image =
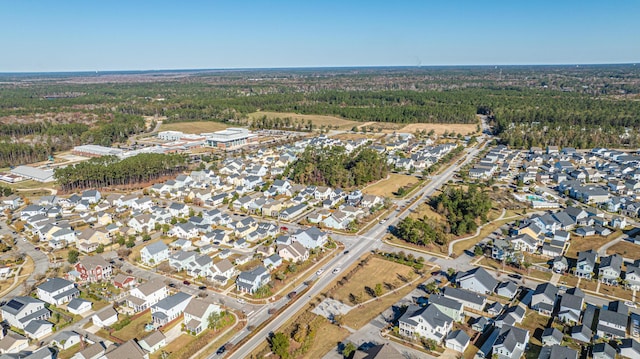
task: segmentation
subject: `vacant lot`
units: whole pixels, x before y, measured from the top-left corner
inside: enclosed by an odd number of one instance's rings
[[[163,123],[160,127],[160,131],[181,131],[185,133],[198,134],[200,133],[213,132],[225,129],[230,126],[222,122],[206,121],[196,121],[194,122],[189,122],[171,123],[167,124]]]
[[[247,115],[251,119],[259,118],[263,116],[267,116],[267,118],[280,118],[282,119],[289,118],[295,121],[302,121],[306,124],[309,119],[316,128],[329,125],[332,126],[338,126],[338,129],[346,130],[350,130],[353,126],[357,126],[363,124],[360,122],[348,120],[333,116],[315,115],[305,115],[293,113],[287,113],[260,111]]]
[[[622,234],[621,231],[616,231],[606,237],[599,236],[595,236],[581,237],[574,234],[571,235],[570,244],[569,248],[566,254],[567,257],[577,259],[577,253],[581,251],[592,249],[596,250],[603,245],[614,239],[618,237]]]
[[[127,325],[120,330],[112,332],[112,335],[124,341],[127,341],[135,338],[140,339],[150,333],[145,331],[145,325],[151,322],[151,313],[147,312],[139,317],[134,319]]]
[[[424,130],[428,132],[432,130],[439,135],[443,134],[445,131],[450,133],[454,132],[457,134],[468,135],[476,132],[477,124],[448,124],[426,123],[413,123],[415,124],[410,124],[396,131],[406,133],[411,133]]]
[[[624,240],[615,244],[607,249],[607,254],[612,254],[616,253],[626,258],[635,260],[640,258],[640,245],[629,242]]]
[[[375,297],[373,292],[377,284],[382,285],[383,293],[401,286],[406,282],[410,280],[416,275],[411,267],[389,261],[379,258],[371,257],[367,263],[362,266],[358,264],[340,274],[339,279],[347,283],[345,283],[334,290],[331,294],[334,299],[341,301],[346,304],[353,305],[354,301],[359,302],[365,301]],[[355,270],[350,279],[344,281],[342,276],[347,276],[352,269]]]
[[[371,185],[363,189],[363,193],[387,197],[393,197],[395,192],[400,188],[406,186],[411,186],[415,184],[419,181],[416,177],[407,175],[395,174],[390,174],[388,179],[385,179]]]
[[[149,356],[152,359],[156,359],[161,358],[163,352],[170,354],[176,352],[182,348],[185,347],[195,339],[195,337],[188,334],[182,334],[171,342],[161,350],[157,351]]]

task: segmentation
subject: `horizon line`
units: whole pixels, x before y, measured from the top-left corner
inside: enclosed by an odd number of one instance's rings
[[[63,70],[41,71],[14,71],[0,72],[0,75],[33,74],[77,74],[84,73],[91,74],[127,72],[188,72],[223,71],[245,71],[268,70],[290,70],[321,69],[325,70],[336,69],[364,69],[387,68],[436,68],[503,67],[546,67],[553,66],[568,67],[591,66],[636,66],[637,62],[612,62],[610,63],[571,63],[507,64],[455,64],[445,65],[441,64],[435,65],[354,65],[332,66],[294,66],[272,67],[232,67],[210,68],[176,68],[154,69],[129,69],[107,70]]]

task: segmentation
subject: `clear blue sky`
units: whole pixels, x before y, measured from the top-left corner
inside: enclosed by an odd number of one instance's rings
[[[330,0],[262,1],[147,1],[139,0],[115,1],[71,0],[53,1],[18,0],[0,2],[0,72],[184,69],[340,66],[530,64],[623,63],[640,61],[640,0],[534,0],[493,1],[489,0],[339,1]]]

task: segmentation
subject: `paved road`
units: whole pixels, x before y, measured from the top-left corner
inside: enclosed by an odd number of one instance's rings
[[[324,272],[313,285],[305,297],[299,299],[278,316],[278,320],[273,321],[267,325],[233,353],[229,358],[245,358],[272,333],[278,330],[281,324],[287,321],[306,306],[312,298],[321,293],[337,276],[331,272],[348,267],[366,252],[380,247],[382,243],[380,240],[387,231],[390,225],[405,217],[422,202],[424,197],[432,194],[444,184],[448,182],[460,168],[475,158],[478,154],[487,144],[486,142],[480,146],[465,149],[465,159],[450,166],[437,176],[433,176],[431,181],[410,198],[396,202],[401,208],[393,212],[385,223],[379,223],[373,226],[366,234],[358,236],[334,236],[345,243],[348,253],[336,257],[327,264]],[[237,343],[247,334],[242,334],[230,342]],[[208,358],[216,358],[215,354]],[[413,204],[408,204],[417,199]]]
[[[47,256],[40,251],[35,249],[36,247],[19,235],[14,235],[11,229],[9,229],[4,221],[0,221],[0,235],[8,235],[16,238],[16,246],[19,252],[32,258],[34,262],[34,270],[26,280],[27,284],[35,283],[35,277],[39,275],[44,275],[47,271],[49,267],[49,260]],[[23,285],[19,285],[5,295],[2,299],[23,295],[24,286]]]

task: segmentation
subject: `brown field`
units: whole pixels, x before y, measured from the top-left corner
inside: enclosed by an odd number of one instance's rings
[[[197,134],[201,133],[212,132],[223,130],[231,126],[225,123],[210,121],[196,121],[194,122],[187,122],[171,123],[167,124],[163,123],[160,127],[159,131],[181,131],[185,133]]]
[[[343,320],[345,325],[354,329],[359,329],[368,323],[381,313],[415,289],[415,285],[410,285],[398,290],[392,294],[384,296],[379,300],[374,301],[360,307],[355,307],[345,315]]]
[[[395,192],[400,188],[404,186],[410,186],[417,183],[419,179],[413,176],[397,174],[390,174],[388,179],[385,179],[371,185],[363,189],[362,192],[366,194],[371,194],[379,196],[393,197]]]
[[[351,133],[341,133],[330,137],[335,138],[344,141],[350,140],[371,139],[375,139],[383,136],[387,134],[377,134],[379,133],[373,134]]]
[[[622,257],[635,260],[640,258],[640,245],[636,244],[626,241],[622,240],[607,249],[607,254],[612,254],[616,253],[622,256]]]
[[[389,261],[379,258],[372,257],[367,264],[357,270],[346,284],[336,289],[332,294],[333,298],[349,305],[353,304],[349,299],[351,293],[361,297],[363,301],[373,298],[367,292],[366,287],[373,288],[379,283],[383,285],[389,284],[397,288],[404,284],[400,277],[410,280],[416,275],[411,267]],[[347,273],[355,267],[352,267],[344,271],[343,274]],[[338,275],[338,279],[343,277]],[[386,287],[384,292],[387,292]]]
[[[620,231],[616,231],[606,237],[598,236],[594,236],[582,237],[572,234],[570,241],[569,249],[567,251],[566,256],[568,257],[577,259],[577,253],[581,251],[592,249],[596,250],[603,245],[616,238],[623,233]]]
[[[406,133],[412,133],[416,131],[420,131],[424,130],[428,132],[432,129],[438,135],[442,134],[446,131],[450,132],[448,133],[454,132],[457,134],[467,135],[472,134],[476,132],[477,124],[449,124],[427,123],[413,123],[405,126],[396,131]]]
[[[150,355],[150,359],[156,359],[161,358],[162,351],[170,354],[176,352],[182,348],[185,347],[196,338],[188,334],[182,334],[172,341],[160,350]]]
[[[307,122],[305,121],[311,120],[314,126],[318,127],[330,125],[333,126],[338,126],[338,129],[349,130],[354,126],[358,126],[363,123],[360,122],[348,120],[333,116],[317,115],[307,115],[292,113],[286,113],[262,111],[258,111],[248,115],[249,119],[253,119],[265,116],[268,118],[279,118],[283,119],[288,117],[294,120]]]

